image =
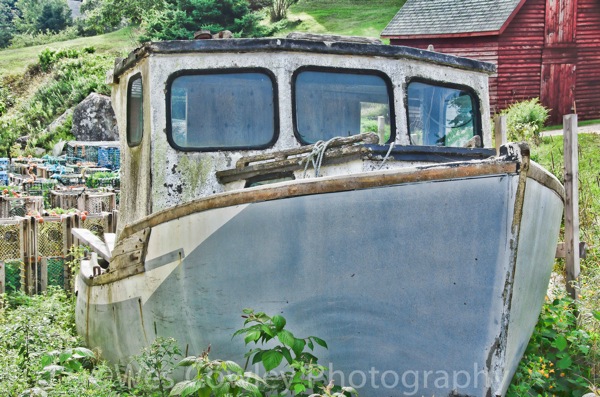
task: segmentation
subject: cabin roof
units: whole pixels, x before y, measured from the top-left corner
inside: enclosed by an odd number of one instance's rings
[[[489,34],[497,34],[501,32],[516,13],[525,0],[408,0],[383,31],[381,37],[417,36],[428,37],[433,36],[459,34],[463,35],[476,34],[482,35]]]
[[[168,41],[146,43],[130,53],[128,57],[116,62],[112,78],[116,79],[127,70],[133,67],[144,57],[154,54],[223,53],[274,52],[308,52],[328,54],[374,56],[399,59],[410,59],[486,73],[494,73],[496,68],[493,64],[409,47],[339,41],[324,41],[276,38],[265,38],[261,39],[224,39]]]

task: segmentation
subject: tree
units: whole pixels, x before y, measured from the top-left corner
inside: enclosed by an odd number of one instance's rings
[[[16,32],[13,20],[16,12],[15,1],[17,0],[0,0],[0,48],[4,48],[10,45],[11,40],[15,32]]]
[[[43,4],[41,12],[36,22],[36,27],[37,31],[43,32],[45,31],[58,32],[66,28],[71,22],[71,10],[65,2],[58,1],[54,1]]]
[[[287,12],[291,5],[297,2],[299,0],[272,0],[272,4],[270,8],[270,17],[272,22],[276,22],[285,19],[287,16]]]
[[[20,33],[37,33],[41,31],[45,31],[48,27],[43,21],[43,12],[45,16],[52,19],[51,23],[51,27],[62,26],[61,30],[71,23],[70,9],[67,4],[66,0],[17,0],[15,4],[18,11],[18,15],[16,15],[14,21],[16,29]],[[60,22],[64,19],[65,23]],[[53,31],[59,30],[49,29]]]
[[[203,29],[216,33],[223,30],[231,30],[236,36],[255,37],[264,35],[264,28],[259,24],[260,17],[250,11],[248,0],[167,0],[164,8],[145,11],[142,15],[142,26],[146,32],[141,36],[140,41],[156,40],[191,39],[196,31]]]

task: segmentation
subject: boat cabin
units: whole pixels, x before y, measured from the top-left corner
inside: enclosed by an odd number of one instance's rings
[[[488,76],[495,71],[491,64],[405,47],[383,45],[375,41],[337,37],[293,35],[287,38],[204,40],[148,43],[117,64],[111,79],[113,86],[113,102],[121,133],[122,156],[121,167],[123,186],[133,187],[122,192],[122,226],[162,210],[213,194],[257,185],[320,175],[327,176],[409,165],[424,161],[445,162],[492,156],[491,144],[488,89]],[[319,154],[326,146],[331,148],[325,156]]]

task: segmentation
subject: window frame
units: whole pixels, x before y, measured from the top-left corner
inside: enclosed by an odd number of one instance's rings
[[[141,145],[145,134],[144,133],[144,80],[140,71],[129,78],[128,82],[127,91],[127,105],[126,116],[127,120],[126,129],[126,138],[128,147],[132,148]],[[141,129],[141,135],[139,141],[132,141],[131,136],[130,124],[131,116],[131,111],[130,102],[132,87],[137,80],[140,80],[142,88],[141,105],[141,114],[142,118]]]
[[[457,146],[418,145],[413,142],[410,128],[408,88],[411,83],[421,83],[438,87],[446,88],[464,91],[471,97],[473,105],[473,111],[475,115],[473,119],[473,124],[474,136],[480,136],[483,146],[483,138],[481,116],[480,105],[481,107],[481,100],[478,94],[472,87],[460,84],[418,77],[410,77],[406,79],[404,93],[404,97],[407,132],[410,144],[411,146],[428,147],[447,147],[451,148]]]
[[[395,141],[397,135],[396,126],[396,120],[394,94],[393,84],[389,76],[384,72],[380,70],[370,69],[360,69],[318,66],[314,65],[301,66],[293,72],[291,79],[292,121],[294,134],[298,142],[302,145],[310,145],[314,143],[304,141],[301,136],[297,126],[296,95],[296,84],[298,76],[303,72],[319,72],[343,74],[368,75],[380,77],[384,81],[388,95],[389,100],[390,126],[390,139],[384,144],[388,144]]]
[[[249,67],[247,68],[229,68],[207,69],[184,69],[171,74],[166,81],[165,99],[166,111],[166,125],[165,132],[167,136],[167,140],[171,147],[179,151],[186,152],[206,152],[229,151],[257,150],[271,148],[278,141],[280,128],[279,117],[279,103],[278,86],[276,76],[270,69],[259,67]],[[265,75],[271,80],[273,91],[273,135],[270,141],[264,144],[251,146],[210,147],[183,147],[176,144],[172,136],[171,101],[172,86],[174,81],[181,76],[210,75],[242,74],[244,73],[260,73]]]

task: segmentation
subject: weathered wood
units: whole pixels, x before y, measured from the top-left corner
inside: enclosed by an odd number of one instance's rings
[[[292,157],[312,152],[315,145],[313,144],[291,149],[274,152],[266,153],[250,156],[245,156],[239,159],[236,164],[236,168],[241,169],[247,167],[252,163],[264,162],[272,160],[283,160]],[[328,142],[327,148],[335,148],[358,143],[373,144],[377,143],[379,139],[376,133],[366,133],[340,138]],[[296,161],[300,161],[302,159],[297,157]]]
[[[90,231],[86,229],[74,228],[71,232],[74,237],[84,243],[90,246],[91,249],[96,252],[104,259],[110,262],[112,257],[106,245],[100,238],[95,235]]]
[[[40,271],[41,275],[39,282],[40,282],[40,292],[44,292],[47,290],[48,284],[48,259],[45,257],[41,259],[40,267]]]
[[[0,261],[0,294],[4,294],[6,292],[5,289],[6,276],[5,275],[5,265],[3,261]]]
[[[365,37],[355,36],[342,36],[336,35],[316,34],[301,32],[291,32],[285,37],[289,39],[300,40],[309,40],[323,42],[342,42],[351,43],[368,44],[381,45],[382,41],[378,39]]]
[[[498,155],[501,147],[500,146],[506,144],[507,140],[507,120],[505,115],[496,115],[494,124],[495,132],[495,144]]]
[[[115,246],[116,235],[115,233],[104,233],[104,240],[110,254],[111,254],[111,256]]]
[[[565,243],[563,242],[559,242],[556,249],[555,258],[566,258],[566,250]],[[586,242],[580,242],[579,245],[579,253],[580,259],[586,259],[587,255],[587,251],[588,247]]]
[[[188,202],[153,214],[140,220],[133,224],[125,226],[119,237],[121,239],[127,238],[140,231],[193,213],[211,209],[298,196],[313,194],[321,194],[378,187],[387,185],[479,176],[494,174],[513,174],[517,172],[517,162],[490,161],[477,163],[466,162],[447,165],[420,167],[414,167],[324,178],[314,178],[298,181],[292,184],[270,185],[230,192],[222,193]],[[115,250],[119,248],[120,240]]]
[[[565,115],[563,121],[564,135],[564,171],[566,199],[565,206],[565,240],[566,256],[565,260],[567,281],[567,291],[574,299],[578,299],[580,267],[579,244],[579,207],[578,202],[579,198],[578,189],[578,148],[577,125],[577,115]]]

